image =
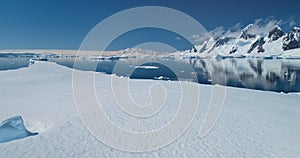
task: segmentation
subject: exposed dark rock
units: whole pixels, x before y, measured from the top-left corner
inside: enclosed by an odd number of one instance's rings
[[[262,37],[260,38],[252,44],[250,48],[247,53],[251,53],[256,47],[257,49],[257,51],[258,53],[266,51],[263,49],[263,45],[265,44],[264,38]]]
[[[207,50],[207,43],[205,43],[201,49],[200,48],[199,53],[201,53]]]
[[[196,54],[197,50],[195,47],[194,48],[193,46],[193,50]]]
[[[280,27],[276,26],[274,29],[269,32],[268,37],[269,39],[270,37],[270,41],[269,42],[275,41],[282,37],[284,34],[284,33],[281,29]]]
[[[237,48],[236,47],[232,47],[231,52],[230,50],[229,54],[234,54],[237,50]]]
[[[214,46],[214,47],[218,47],[224,45],[229,41],[235,38],[225,37],[223,38],[221,38],[217,40]]]
[[[194,47],[189,51],[190,53],[194,52],[194,53],[198,52],[196,48]]]
[[[249,33],[249,31],[253,26],[253,24],[251,24],[249,25],[243,29],[241,30],[241,34],[239,38],[247,40],[253,38],[257,37],[255,36],[257,35],[253,35]]]
[[[257,37],[255,36],[257,35],[253,35],[246,32],[242,32],[241,36],[239,37],[246,40],[253,38]]]
[[[293,30],[286,35],[285,36],[283,39],[283,45],[282,47],[284,51],[286,50],[295,49],[300,47],[300,28],[294,27]]]

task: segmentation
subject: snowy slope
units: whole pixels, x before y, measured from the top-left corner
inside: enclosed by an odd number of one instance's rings
[[[63,157],[287,157],[297,157],[300,153],[300,140],[299,133],[300,109],[299,104],[300,98],[298,94],[284,94],[233,88],[227,88],[226,100],[220,118],[210,133],[202,138],[198,137],[198,132],[208,105],[211,92],[211,86],[188,83],[199,88],[201,93],[200,98],[200,106],[196,118],[186,133],[185,133],[173,143],[161,149],[152,152],[142,153],[130,153],[113,149],[103,144],[90,134],[81,121],[75,109],[72,91],[72,70],[53,63],[39,62],[27,68],[0,72],[0,108],[0,120],[4,120],[12,116],[21,115],[28,129],[39,133],[39,135],[0,144],[0,157],[18,158],[23,157]],[[180,82],[174,82],[147,80],[131,80],[130,90],[139,103],[147,102],[149,98],[147,94],[149,86],[154,83],[158,83],[164,86],[168,94],[165,107],[158,116],[151,121],[137,123],[135,119],[127,118],[123,112],[116,108],[115,103],[111,101],[112,95],[109,85],[112,77],[101,73],[96,73],[96,90],[98,95],[108,99],[102,101],[108,104],[105,108],[110,119],[115,123],[124,128],[140,131],[155,129],[167,123],[176,112],[173,105],[178,101],[179,87]]]

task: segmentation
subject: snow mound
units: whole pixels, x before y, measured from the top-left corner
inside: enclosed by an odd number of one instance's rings
[[[3,121],[0,125],[0,143],[2,143],[10,141],[17,139],[21,139],[30,136],[36,135],[39,133],[32,133],[25,128],[22,117],[20,116],[15,116]]]

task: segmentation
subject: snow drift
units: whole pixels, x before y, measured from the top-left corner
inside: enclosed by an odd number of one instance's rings
[[[26,137],[36,135],[39,133],[32,133],[30,132],[25,128],[23,120],[21,116],[15,116],[3,121],[0,125],[0,143],[2,143],[10,141],[17,139],[25,138]]]

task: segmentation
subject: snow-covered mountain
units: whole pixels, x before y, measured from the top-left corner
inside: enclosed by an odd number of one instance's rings
[[[300,56],[300,39],[300,28],[294,27],[290,32],[286,33],[277,25],[268,30],[265,30],[265,32],[257,32],[254,27],[257,27],[253,24],[250,24],[239,32],[239,35],[235,37],[230,36],[225,34],[217,38],[213,37],[210,38],[202,44],[196,46],[190,50],[185,51],[179,53],[182,55],[186,55],[208,57],[220,55],[223,56],[231,56],[235,57],[246,56],[258,56],[283,55],[288,55],[292,53],[293,55],[297,54]]]
[[[300,28],[296,27],[294,27],[293,30],[286,35],[284,36],[283,41],[283,47],[282,45],[283,50],[286,50],[298,48],[300,47]]]

